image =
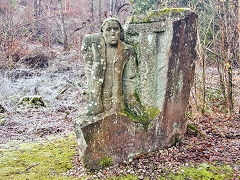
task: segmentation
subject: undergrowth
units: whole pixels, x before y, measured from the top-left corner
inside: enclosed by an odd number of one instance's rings
[[[172,179],[176,180],[193,179],[198,180],[196,179],[212,180],[217,179],[215,180],[220,180],[229,179],[233,178],[233,169],[229,166],[221,164],[216,164],[202,163],[202,164],[187,166],[183,166],[178,170],[169,174],[168,176],[159,178],[160,180],[163,179]]]

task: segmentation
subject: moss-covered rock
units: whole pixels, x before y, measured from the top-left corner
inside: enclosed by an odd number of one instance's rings
[[[43,106],[41,107],[45,107],[47,106],[45,102],[41,96],[28,96],[21,98],[19,102],[19,104],[21,104],[25,106],[28,105],[36,107]]]
[[[159,113],[160,115],[160,110],[157,108],[150,106],[148,107],[143,107],[143,110],[142,115],[139,116],[133,113],[129,110],[126,107],[123,113],[121,113],[125,116],[129,117],[133,122],[142,124],[145,130],[146,130],[150,127],[151,123],[155,118]]]
[[[143,15],[135,15],[131,17],[128,21],[129,24],[138,23],[144,23],[159,22],[164,20],[169,16],[173,18],[174,17],[180,16],[183,11],[184,11],[185,14],[189,12],[191,12],[191,10],[187,8],[165,8],[167,9],[162,9],[158,10],[150,11]]]

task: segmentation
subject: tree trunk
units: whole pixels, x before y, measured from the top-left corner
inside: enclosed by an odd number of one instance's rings
[[[240,65],[240,0],[238,0],[238,27],[239,41],[239,53],[238,51],[239,57],[239,67]]]
[[[227,96],[227,114],[230,115],[231,115],[230,108],[229,91],[229,82],[227,76],[228,76],[227,67],[226,68],[228,61],[227,63],[227,59],[225,49],[225,36],[224,23],[222,15],[220,9],[220,0],[218,0],[218,12],[220,20],[221,25],[222,41],[222,54],[224,62],[224,74],[225,84]],[[225,8],[224,6],[224,2],[222,2],[223,8]]]
[[[42,7],[41,6],[42,0],[34,0],[34,15],[35,17],[39,17],[41,15],[42,11]]]
[[[101,6],[102,1],[100,0],[99,1],[99,6],[98,10],[99,18],[99,23],[101,23],[101,19],[102,5]]]
[[[91,18],[93,24],[94,18],[94,2],[95,1],[91,0]]]
[[[113,0],[110,0],[110,15],[112,18],[113,14]]]
[[[34,0],[34,15],[36,18],[38,13],[37,12],[38,3],[38,0]]]
[[[64,51],[66,51],[70,50],[68,43],[67,33],[66,32],[65,21],[64,17],[63,8],[62,0],[58,0],[58,4],[59,8],[58,6],[60,13],[60,19],[62,28],[63,40],[64,47]]]

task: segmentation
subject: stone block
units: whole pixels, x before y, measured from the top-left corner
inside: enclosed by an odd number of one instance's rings
[[[113,163],[121,162],[139,154],[165,148],[173,145],[182,138],[186,131],[187,123],[185,116],[185,111],[187,106],[194,75],[196,54],[195,49],[196,43],[197,21],[197,15],[189,9],[166,9],[164,10],[152,11],[147,14],[139,16],[132,16],[124,27],[125,31],[125,42],[133,47],[136,53],[136,67],[137,75],[135,78],[137,84],[134,95],[137,100],[142,107],[140,114],[133,113],[127,108],[123,108],[122,111],[116,111],[112,110],[92,116],[84,114],[75,119],[74,124],[79,146],[79,152],[85,166],[90,169],[94,169],[103,168]],[[125,87],[123,82],[123,94],[125,97]],[[133,96],[126,96],[131,99]]]

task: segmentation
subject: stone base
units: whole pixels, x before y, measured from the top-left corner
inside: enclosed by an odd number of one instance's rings
[[[96,122],[86,126],[81,129],[79,128],[80,131],[76,132],[78,138],[80,150],[82,154],[82,161],[85,167],[89,169],[97,169],[106,167],[113,163],[118,163],[140,154],[164,148],[164,147],[171,146],[175,141],[177,136],[179,137],[180,130],[174,134],[168,134],[171,133],[155,125],[160,123],[157,117],[152,124],[152,125],[147,131],[142,124],[133,122],[131,119],[123,115],[117,114],[112,114]],[[87,147],[85,149],[84,153],[82,153],[84,144],[82,141],[84,136]],[[180,131],[185,132],[185,128]],[[174,141],[172,141],[173,138],[169,138],[174,136]]]

